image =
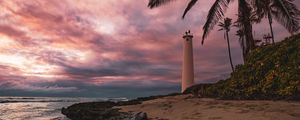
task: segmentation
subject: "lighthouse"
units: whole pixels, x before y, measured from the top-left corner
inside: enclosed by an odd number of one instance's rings
[[[182,71],[182,75],[181,88],[182,86],[181,92],[184,92],[187,88],[191,87],[194,83],[194,72],[193,55],[193,44],[192,42],[193,36],[190,31],[186,31],[183,37],[183,60]]]

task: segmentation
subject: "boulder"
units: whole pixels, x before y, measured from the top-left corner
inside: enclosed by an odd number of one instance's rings
[[[148,120],[147,114],[144,112],[140,112],[135,114],[134,114],[132,118],[129,120]]]

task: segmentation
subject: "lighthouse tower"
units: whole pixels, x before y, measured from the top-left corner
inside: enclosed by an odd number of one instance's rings
[[[187,88],[192,86],[194,83],[194,72],[193,55],[193,46],[192,42],[193,36],[190,32],[191,31],[186,31],[183,37],[183,57],[182,74],[182,87],[181,91],[184,92]]]

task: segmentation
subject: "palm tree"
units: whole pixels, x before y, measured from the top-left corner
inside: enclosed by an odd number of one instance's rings
[[[249,15],[242,15],[245,14],[249,14],[248,12],[242,12],[242,9],[241,11],[240,9],[241,12],[239,12],[237,21],[235,22],[234,26],[238,28],[238,30],[236,34],[238,37],[239,35],[239,42],[243,52],[242,51],[243,55],[244,62],[246,59],[246,57],[250,49],[250,45],[249,41],[248,41],[244,38],[247,38],[246,34],[245,34],[247,30],[246,28],[245,30],[245,24],[243,23],[250,21],[251,25],[255,23],[259,23],[260,21],[257,16],[256,14],[251,7],[247,6],[249,7],[248,10],[252,11],[250,12],[250,17],[247,16]]]
[[[200,43],[204,44],[204,41],[205,39],[217,23],[224,17],[224,13],[228,7],[229,3],[234,0],[215,0],[215,1],[212,7],[211,7],[207,16],[207,20],[203,28],[204,32],[202,38],[202,42]],[[250,51],[250,49],[254,49],[255,45],[254,46],[254,41],[252,33],[252,27],[251,23],[246,20],[242,23],[244,23],[244,28],[247,44],[249,50],[245,50],[248,51]],[[239,0],[239,13],[242,12],[244,16],[250,16],[250,9],[247,1],[245,0]],[[176,0],[150,0],[148,5],[151,9],[170,2]],[[188,5],[183,14],[182,18],[184,18],[187,12],[196,4],[198,0],[190,0],[190,1]]]
[[[224,39],[225,39],[227,40],[228,50],[230,62],[232,70],[233,72],[234,70],[234,65],[233,67],[231,52],[230,47],[229,36],[228,34],[230,30],[232,23],[232,19],[228,18],[224,18],[224,21],[223,22],[219,22],[218,26],[219,26],[222,28],[218,30],[221,31],[225,31],[224,35]]]
[[[243,30],[245,38],[245,53],[247,56],[249,52],[255,48],[255,44],[252,32],[252,20],[251,22],[252,16],[252,9],[249,3],[245,0],[239,0],[238,3],[238,20],[240,21],[239,28]]]
[[[275,41],[274,38],[274,34],[272,25],[273,21],[273,17],[280,23],[291,33],[297,32],[299,29],[300,25],[298,20],[300,19],[299,15],[300,13],[300,12],[297,8],[292,2],[292,0],[253,0],[252,4],[253,3],[254,4],[256,11],[256,13],[259,19],[267,18],[268,20],[272,38],[272,42],[274,45]]]
[[[276,10],[276,14],[274,14],[275,18],[287,28],[288,28],[289,32],[293,33],[299,30],[299,25],[300,13],[296,6],[292,3],[294,1],[292,0],[272,0],[275,5],[277,6],[273,8]],[[243,31],[245,36],[245,45],[248,47],[244,47],[247,55],[251,50],[255,48],[255,44],[252,32],[251,13],[251,7],[249,3],[256,3],[252,1],[261,1],[259,0],[238,0],[238,12],[241,21],[240,27]],[[210,9],[207,18],[207,20],[203,28],[204,32],[202,38],[202,43],[203,45],[205,39],[217,23],[224,17],[224,13],[228,7],[229,3],[235,0],[215,0],[214,4],[213,5]],[[149,0],[149,2],[148,6],[151,8],[157,7],[175,0]],[[190,0],[189,4],[185,10],[183,15],[182,18],[184,18],[187,12],[196,4],[198,0]],[[259,8],[255,4],[251,4],[256,8]]]
[[[245,36],[244,38],[245,35],[243,31],[244,30],[238,29],[240,30],[236,31],[236,36],[240,37],[239,38],[239,42],[242,49],[242,53],[244,61],[246,59],[245,56],[246,58],[245,47]]]

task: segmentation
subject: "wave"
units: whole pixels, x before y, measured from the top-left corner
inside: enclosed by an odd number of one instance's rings
[[[10,100],[5,100],[1,101],[0,99],[0,103],[18,103],[23,102],[21,103],[28,102],[78,102],[80,101],[68,100],[44,100],[38,101],[40,100],[34,101],[17,101],[13,100],[9,101]]]
[[[79,102],[93,102],[110,101],[114,102],[123,101],[128,101],[128,99],[126,98],[61,98],[43,97],[0,97],[0,103],[33,103],[38,103],[55,102],[74,102],[72,103]]]
[[[4,99],[26,99],[24,100],[29,99],[37,99],[33,97],[7,97],[5,98]],[[4,97],[0,98],[1,99],[3,99],[3,98]]]

